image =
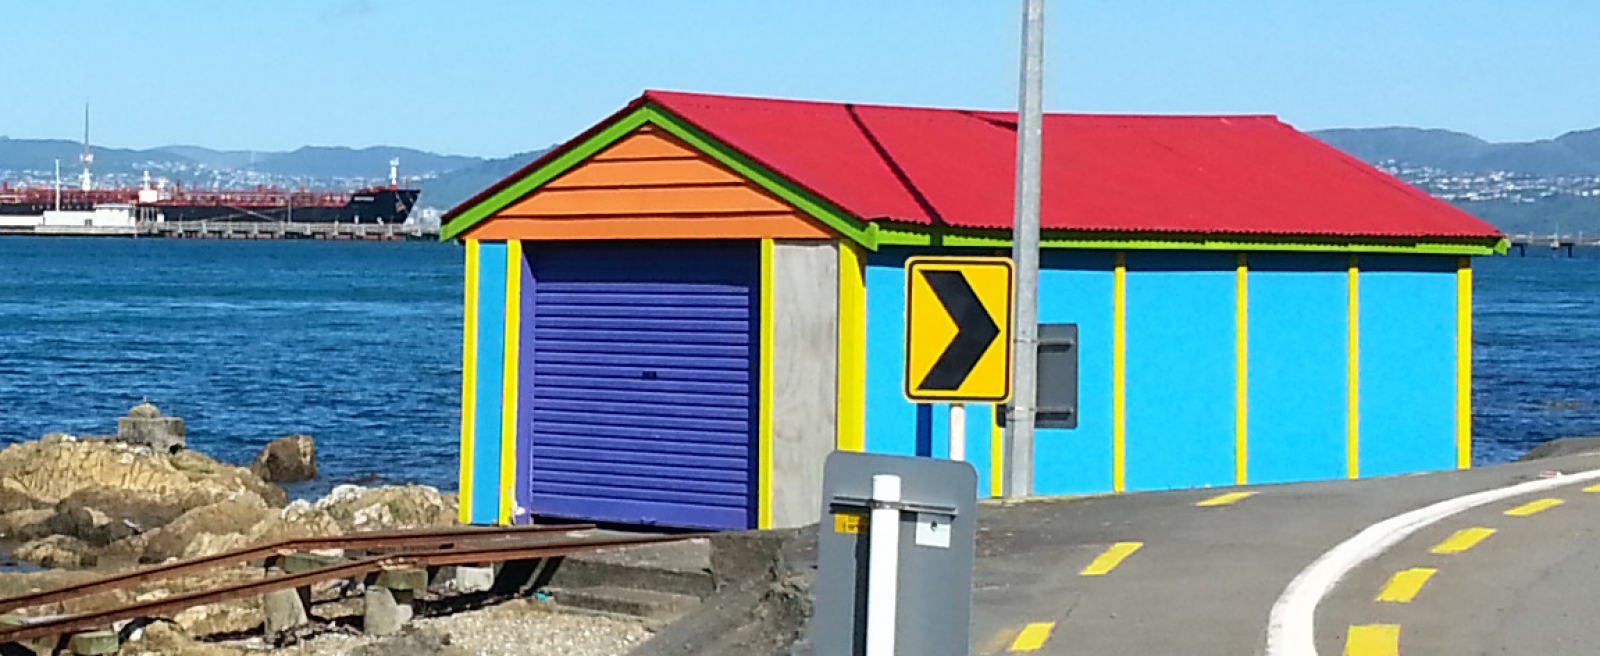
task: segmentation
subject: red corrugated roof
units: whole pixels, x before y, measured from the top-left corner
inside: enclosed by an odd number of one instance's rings
[[[1045,229],[1213,234],[1459,238],[1500,238],[1500,232],[1488,224],[1327,145],[1270,116],[1129,116],[1050,114],[1045,118],[1043,225]],[[842,104],[650,91],[639,100],[658,105],[769,168],[862,219],[973,228],[1007,228],[1012,225],[1016,142],[1015,113]]]

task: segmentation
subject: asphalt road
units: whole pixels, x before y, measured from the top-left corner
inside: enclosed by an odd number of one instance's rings
[[[1337,546],[1384,520],[1466,495],[1551,478],[1546,472],[1573,474],[1600,469],[1600,453],[1467,470],[1371,479],[1169,492],[986,505],[980,509],[971,652],[983,656],[1012,653],[1095,655],[1187,654],[1196,656],[1266,654],[1273,610],[1297,576]],[[1363,656],[1451,654],[1591,654],[1600,652],[1600,542],[1600,483],[1600,478],[1489,502],[1427,524],[1348,569],[1315,608],[1314,643],[1316,654]],[[1312,656],[1310,638],[1303,649],[1276,641],[1273,656]],[[1519,516],[1505,513],[1543,499],[1561,500],[1528,507]]]

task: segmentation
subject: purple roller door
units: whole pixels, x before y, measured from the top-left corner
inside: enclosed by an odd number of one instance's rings
[[[700,528],[739,529],[755,527],[759,290],[759,250],[755,243],[735,242],[719,244],[629,243],[549,245],[528,250],[534,278],[534,315],[524,328],[533,361],[528,475],[531,509],[537,515]]]

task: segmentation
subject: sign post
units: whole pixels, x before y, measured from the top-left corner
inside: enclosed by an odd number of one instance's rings
[[[906,398],[917,403],[950,403],[950,459],[966,459],[966,403],[1006,403],[1012,396],[1012,355],[1014,267],[1010,259],[995,257],[915,257],[907,260],[907,322],[904,390]]]

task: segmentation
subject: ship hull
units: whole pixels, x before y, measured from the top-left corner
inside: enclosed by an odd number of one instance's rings
[[[190,200],[171,200],[148,203],[131,202],[139,220],[237,222],[349,223],[374,224],[400,224],[406,221],[420,193],[417,189],[377,188],[353,193],[343,205],[315,204],[296,207],[286,200],[281,203],[265,203],[231,204],[224,202],[197,202]],[[0,216],[38,216],[57,208],[53,201],[44,202],[34,198],[18,202],[0,202]],[[90,211],[107,200],[124,201],[121,197],[95,200],[76,199],[69,196],[61,201],[59,209],[66,211]]]
[[[413,189],[384,189],[353,196],[350,202],[342,206],[320,206],[294,207],[286,205],[274,206],[247,206],[243,205],[155,203],[139,205],[146,213],[153,212],[156,219],[168,221],[343,223],[394,224],[404,223],[415,203],[420,191]]]

